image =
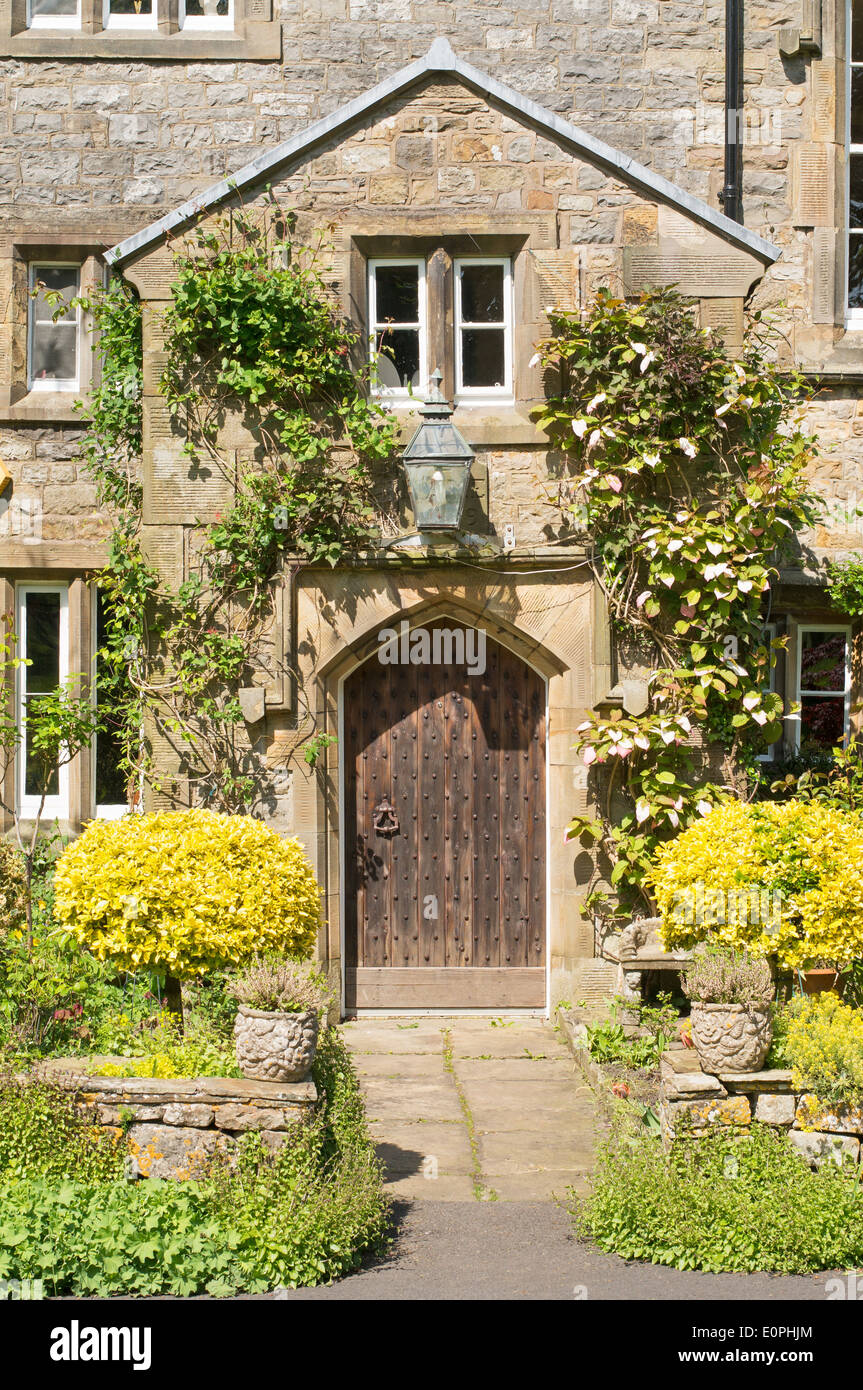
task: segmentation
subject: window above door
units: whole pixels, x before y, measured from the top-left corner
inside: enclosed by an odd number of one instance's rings
[[[465,406],[511,404],[513,400],[513,280],[511,256],[449,256],[444,248],[438,248],[426,257],[374,257],[368,261],[368,336],[374,393],[398,406],[421,401],[425,395],[430,373],[440,369],[458,404]],[[430,273],[433,261],[437,263],[436,273]]]

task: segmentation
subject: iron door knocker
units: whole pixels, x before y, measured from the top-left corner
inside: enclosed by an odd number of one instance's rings
[[[372,825],[376,834],[390,836],[397,834],[399,830],[399,823],[397,814],[395,809],[388,800],[384,798],[372,811]]]

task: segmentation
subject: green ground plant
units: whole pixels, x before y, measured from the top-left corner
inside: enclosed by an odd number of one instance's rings
[[[621,1118],[600,1153],[591,1195],[581,1201],[573,1196],[570,1207],[578,1236],[624,1258],[691,1270],[804,1274],[820,1270],[857,1268],[863,1261],[863,1192],[856,1169],[841,1170],[830,1162],[813,1172],[783,1135],[756,1123],[747,1135],[736,1137],[716,1132],[705,1138],[679,1140],[666,1154],[660,1139],[647,1136],[642,1128]]]
[[[343,1042],[332,1030],[322,1037],[314,1070],[322,1104],[312,1121],[296,1126],[276,1156],[267,1151],[255,1133],[243,1138],[235,1166],[216,1161],[207,1176],[199,1181],[124,1181],[119,1149],[113,1147],[103,1165],[80,1163],[85,1123],[68,1115],[66,1096],[49,1086],[34,1098],[0,1090],[0,1278],[42,1279],[47,1294],[77,1297],[227,1295],[326,1282],[352,1270],[384,1241],[388,1220],[379,1164],[367,1130],[359,1087]],[[66,1116],[67,1128],[51,1133],[56,1115]],[[32,1155],[22,1168],[21,1153]]]

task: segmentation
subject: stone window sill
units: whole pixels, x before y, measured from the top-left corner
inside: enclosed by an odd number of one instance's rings
[[[17,422],[54,425],[75,424],[83,428],[83,417],[74,407],[76,401],[81,399],[86,393],[76,390],[62,392],[32,391],[12,402],[6,401],[0,402],[0,422]]]
[[[20,58],[62,58],[76,61],[93,58],[110,58],[175,60],[179,62],[238,59],[244,60],[277,59],[281,57],[281,31],[278,23],[247,24],[245,34],[192,31],[165,35],[115,31],[92,34],[69,31],[28,30],[12,35],[7,34],[0,42],[6,56]]]

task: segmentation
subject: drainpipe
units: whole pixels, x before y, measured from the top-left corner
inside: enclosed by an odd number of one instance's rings
[[[726,0],[725,53],[725,144],[724,185],[720,196],[723,212],[733,220],[742,223],[742,132],[743,86],[742,56],[743,46],[743,0]]]

